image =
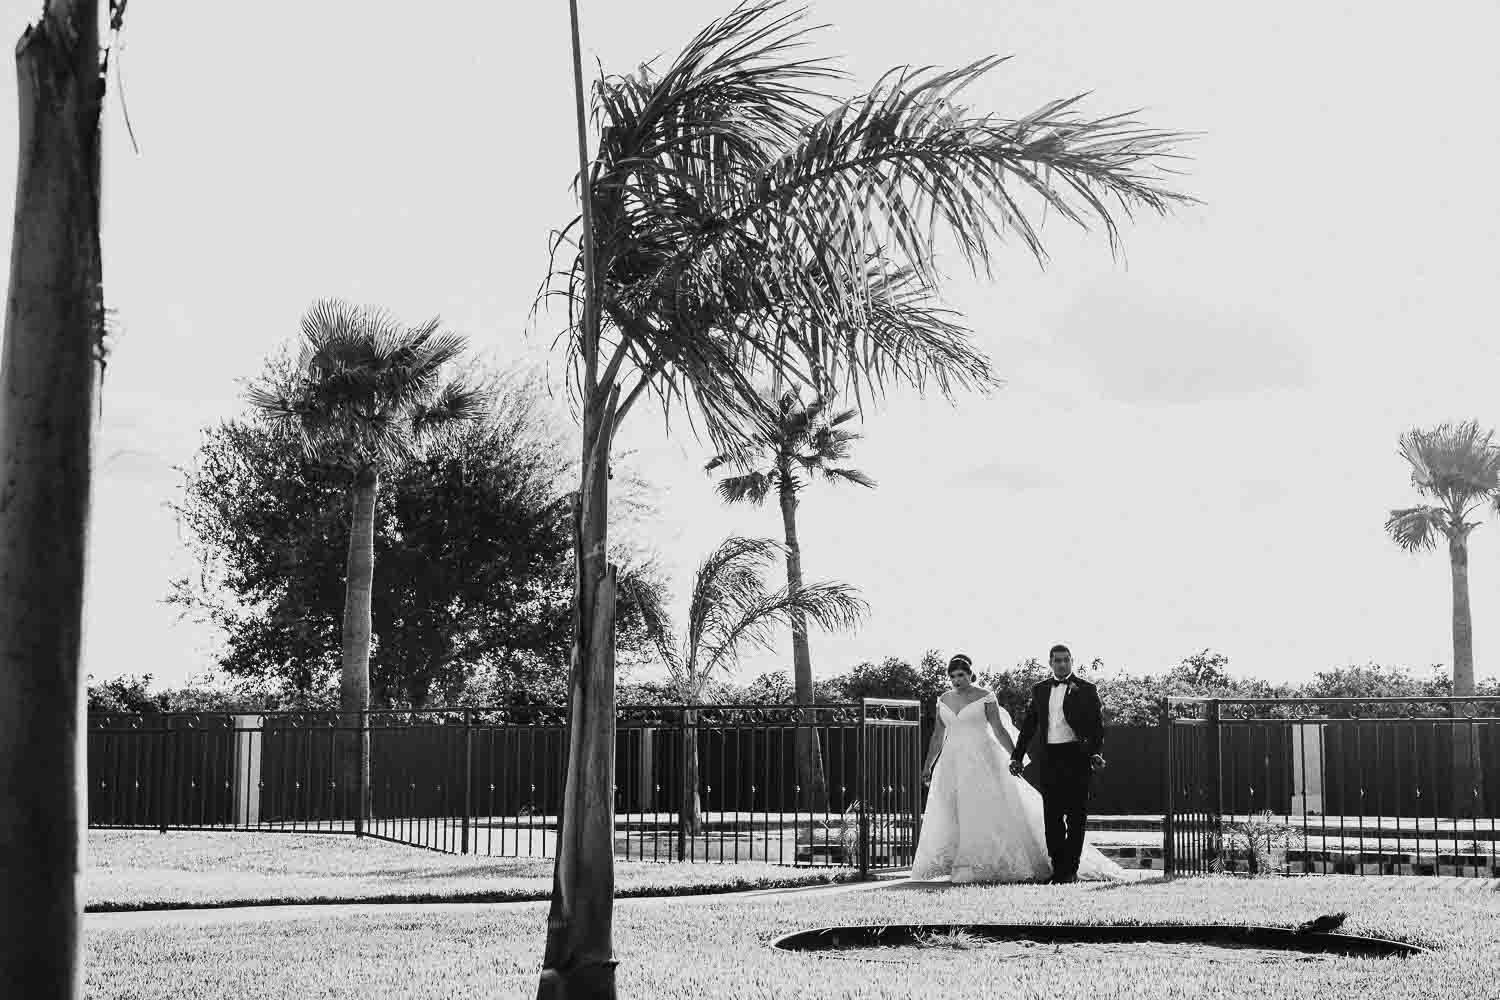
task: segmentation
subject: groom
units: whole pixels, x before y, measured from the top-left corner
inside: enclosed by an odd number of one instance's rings
[[[1106,766],[1101,751],[1104,732],[1102,706],[1096,686],[1072,673],[1072,656],[1066,645],[1054,645],[1048,653],[1053,677],[1035,685],[1016,742],[1009,771],[1018,777],[1022,772],[1025,752],[1040,727],[1044,746],[1040,757],[1041,779],[1047,849],[1053,865],[1052,884],[1075,882],[1083,849],[1091,773]]]

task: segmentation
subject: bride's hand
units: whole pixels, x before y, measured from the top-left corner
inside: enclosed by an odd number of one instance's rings
[[[925,787],[930,785],[932,778],[932,768],[928,767],[923,770],[921,778],[923,786]]]

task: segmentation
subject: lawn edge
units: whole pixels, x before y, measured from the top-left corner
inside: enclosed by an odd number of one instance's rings
[[[366,894],[300,895],[193,900],[108,901],[85,904],[84,913],[150,912],[284,906],[337,905],[391,905],[433,903],[501,903],[546,902],[552,897],[549,887],[530,889]],[[642,898],[666,898],[840,885],[861,881],[857,872],[850,871],[817,878],[737,879],[680,885],[627,887],[614,893],[617,899]]]

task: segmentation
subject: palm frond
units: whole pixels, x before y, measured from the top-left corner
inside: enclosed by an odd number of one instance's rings
[[[719,481],[716,486],[716,492],[725,503],[732,504],[740,502],[747,502],[753,506],[761,506],[776,486],[778,473],[767,473],[754,471],[740,475],[728,477]]]
[[[459,379],[445,384],[430,402],[420,401],[412,405],[409,418],[413,435],[419,439],[444,428],[477,422],[493,410],[495,402],[493,394],[482,387],[472,386]]]
[[[822,470],[824,478],[831,482],[848,482],[868,488],[874,488],[878,485],[875,480],[860,470],[849,468],[835,468],[831,467]]]
[[[761,592],[751,601],[738,607],[736,615],[724,617],[724,626],[708,636],[699,655],[703,665],[698,673],[709,676],[737,666],[739,655],[746,646],[772,649],[776,632],[790,625],[794,615],[799,614],[825,631],[835,631],[854,627],[868,612],[868,606],[853,587],[839,583],[817,582],[792,591],[784,587],[772,592]]]
[[[412,454],[420,438],[441,425],[477,419],[492,402],[486,394],[458,383],[443,385],[443,373],[466,349],[464,337],[443,331],[437,318],[409,328],[381,307],[353,305],[338,299],[315,300],[301,318],[302,342],[297,361],[247,389],[247,399],[273,424],[296,434],[309,458],[342,466],[382,465]]]
[[[687,647],[694,651],[739,608],[757,601],[765,588],[760,575],[785,548],[780,543],[771,539],[734,536],[725,540],[701,562],[695,573],[693,590],[690,597],[687,624]]]
[[[1444,508],[1422,506],[1392,510],[1385,524],[1385,530],[1402,549],[1409,552],[1430,550],[1436,546],[1437,537],[1446,535],[1452,528],[1448,513]]]
[[[662,663],[675,678],[683,669],[682,659],[674,643],[674,629],[666,604],[666,594],[658,580],[641,567],[626,566],[617,577],[617,588],[621,600],[632,606],[641,619],[645,633]]]
[[[1163,212],[1192,200],[1167,186],[1182,134],[1147,129],[1126,115],[1087,116],[1074,97],[1048,103],[1019,119],[973,113],[958,102],[961,93],[1004,61],[996,56],[953,70],[898,68],[851,100],[819,92],[843,75],[833,61],[807,56],[803,9],[765,0],[741,3],[694,38],[666,70],[602,78],[593,91],[599,150],[588,178],[603,315],[602,350],[634,372],[622,409],[646,394],[703,428],[719,452],[776,427],[776,411],[755,390],[763,375],[778,384],[847,391],[858,405],[895,382],[943,391],[992,388],[998,382],[954,314],[936,305],[936,256],[942,239],[954,244],[973,268],[989,273],[1000,248],[1015,239],[1038,261],[1046,258],[1038,214],[1052,213],[1081,226],[1100,226],[1117,249],[1120,222],[1141,210]],[[575,362],[567,385],[576,399],[580,368],[578,319],[584,284],[574,221],[552,240],[554,267],[537,301],[559,294],[568,305],[567,337]]]
[[[1399,452],[1411,467],[1412,484],[1423,494],[1439,499],[1453,512],[1461,512],[1476,501],[1493,502],[1500,493],[1500,447],[1495,446],[1493,431],[1483,431],[1475,420],[1458,423],[1444,423],[1430,430],[1414,429],[1402,435],[1399,441]]]

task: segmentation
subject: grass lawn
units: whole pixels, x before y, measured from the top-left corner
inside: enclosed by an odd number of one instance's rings
[[[1038,886],[890,889],[745,901],[633,901],[616,906],[615,936],[622,996],[645,998],[982,997],[1060,1000],[1128,1000],[1151,998],[1434,998],[1495,996],[1495,970],[1500,968],[1500,894],[1491,883],[1417,878],[1323,876],[1255,881],[1215,878],[1105,886]],[[288,921],[87,930],[88,995],[96,998],[324,997],[403,998],[524,997],[534,995],[546,915],[544,904],[457,913],[311,917]],[[1440,949],[1416,958],[1371,960],[1260,954],[1163,946],[1066,946],[1029,949],[1023,956],[999,946],[940,947],[831,954],[787,954],[768,948],[774,938],[794,930],[844,924],[912,922],[1199,922],[1288,926],[1337,909],[1350,913],[1343,931],[1400,939]]]
[[[476,901],[539,900],[550,895],[553,864],[550,860],[446,855],[387,842],[344,835],[118,831],[90,830],[85,882],[87,907],[93,911],[294,902],[471,900]],[[825,883],[852,878],[854,873],[842,868],[797,869],[763,863],[695,864],[621,861],[616,866],[617,896],[727,891]]]

